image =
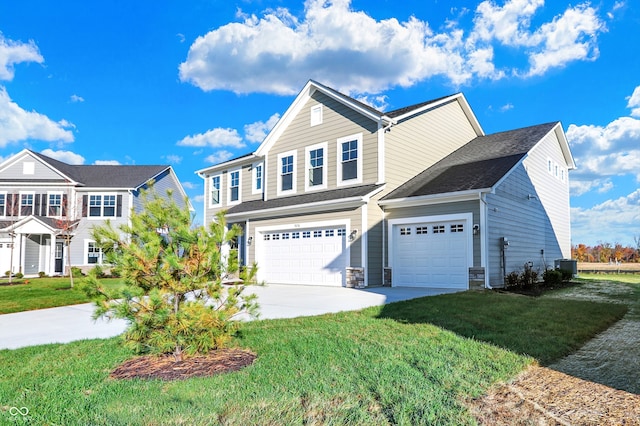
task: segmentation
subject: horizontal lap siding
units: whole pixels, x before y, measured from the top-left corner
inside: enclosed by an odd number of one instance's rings
[[[277,185],[280,166],[278,162],[278,154],[296,150],[296,170],[295,195],[303,194],[305,189],[304,180],[305,172],[305,147],[326,142],[328,152],[325,157],[325,167],[327,167],[327,190],[337,189],[337,139],[359,133],[363,134],[363,184],[377,182],[377,123],[348,108],[334,100],[317,92],[302,108],[268,153],[267,188],[268,199],[274,199],[277,195]],[[323,103],[323,120],[322,124],[310,127],[310,107]]]
[[[63,177],[47,166],[32,157],[27,157],[19,161],[18,161],[0,172],[0,180],[23,179],[27,179],[36,181],[49,180],[63,180]],[[34,163],[34,174],[29,174],[25,175],[23,172],[23,166],[24,162],[29,162]]]
[[[385,134],[385,178],[387,185],[387,191],[394,189],[468,142],[477,136],[457,100],[434,109],[424,112],[391,128],[390,132]]]

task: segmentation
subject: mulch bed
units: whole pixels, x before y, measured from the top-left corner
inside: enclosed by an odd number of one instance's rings
[[[529,296],[538,297],[549,291],[571,287],[581,284],[572,280],[567,282],[563,282],[559,284],[551,286],[552,285],[545,285],[541,283],[539,285],[522,287],[518,286],[512,287],[505,289],[499,289],[496,291],[502,292],[519,294]]]
[[[487,395],[469,402],[471,411],[481,425],[629,425],[640,425],[640,395],[615,389],[596,383],[584,380],[547,368],[534,366],[522,373],[512,382],[500,385],[490,391]]]
[[[136,378],[147,379],[178,380],[196,377],[205,377],[239,370],[252,364],[257,357],[255,353],[243,349],[232,348],[215,350],[204,356],[197,356],[186,358],[182,361],[176,361],[173,355],[149,356],[142,356],[126,361],[114,370],[109,376],[114,379],[132,379]]]

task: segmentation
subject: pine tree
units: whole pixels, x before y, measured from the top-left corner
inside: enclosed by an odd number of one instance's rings
[[[238,327],[240,314],[256,315],[258,305],[255,296],[244,292],[245,286],[255,282],[256,264],[249,268],[239,268],[236,254],[224,256],[222,248],[241,235],[242,229],[236,225],[228,227],[222,211],[208,228],[193,225],[193,219],[186,200],[182,208],[175,202],[170,191],[167,197],[161,197],[152,189],[141,194],[143,207],[140,212],[132,212],[130,224],[116,227],[110,222],[92,229],[93,237],[103,252],[107,261],[122,278],[126,286],[118,291],[109,291],[103,287],[95,273],[90,273],[85,284],[85,290],[96,302],[95,318],[102,316],[125,319],[130,323],[124,334],[125,342],[139,353],[173,354],[178,361],[185,355],[205,354],[212,350],[224,347]],[[240,277],[242,284],[228,287],[221,283],[232,274]]]

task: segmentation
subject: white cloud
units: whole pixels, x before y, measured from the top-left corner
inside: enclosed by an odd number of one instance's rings
[[[514,107],[514,105],[510,103],[508,103],[500,107],[500,111],[503,112],[505,112],[513,109]]]
[[[237,130],[228,128],[215,128],[206,132],[185,137],[176,144],[179,146],[210,147],[216,148],[223,147],[227,147],[242,148],[246,146],[239,135]]]
[[[51,149],[46,149],[40,152],[46,156],[63,162],[68,164],[75,165],[81,165],[85,163],[85,158],[82,156],[73,152],[69,151],[62,150],[54,151]]]
[[[188,182],[188,181],[186,182],[181,182],[183,187],[186,189],[195,189],[199,187],[200,186],[192,182]]]
[[[178,155],[166,155],[162,157],[171,164],[180,164],[182,161],[183,159],[184,158]]]
[[[204,195],[197,195],[194,197],[190,199],[193,200],[191,201],[200,203],[204,201]]]
[[[0,32],[0,80],[11,81],[14,76],[14,65],[23,62],[30,62],[43,63],[44,59],[39,52],[39,50],[34,42],[24,43],[7,39]]]
[[[220,150],[210,155],[205,158],[205,162],[212,164],[216,164],[224,162],[234,157],[234,153],[224,150]]]
[[[639,86],[634,89],[634,91],[631,96],[626,99],[628,99],[628,103],[627,107],[632,109],[631,114],[631,116],[638,117],[640,117],[640,86]]]
[[[583,208],[571,208],[572,238],[574,243],[583,243],[593,245],[599,241],[593,241],[595,235],[606,235],[607,242],[612,243],[618,242],[624,245],[633,245],[633,235],[640,235],[640,188],[628,195],[614,200],[609,200],[587,209]],[[594,233],[595,228],[598,232]]]
[[[434,30],[429,23],[413,16],[403,23],[394,18],[376,20],[364,12],[351,9],[351,0],[307,0],[302,16],[295,16],[287,8],[269,9],[260,16],[238,13],[238,21],[221,26],[196,39],[190,48],[187,58],[180,66],[180,78],[205,90],[228,90],[238,93],[259,92],[292,95],[311,77],[351,95],[376,94],[395,86],[408,87],[435,76],[442,76],[455,85],[468,84],[474,78],[500,79],[508,75],[530,76],[542,74],[554,67],[561,67],[575,60],[592,60],[598,56],[597,36],[606,30],[595,9],[585,4],[567,8],[549,22],[533,25],[535,15],[544,4],[544,0],[512,0],[499,7],[488,1],[481,3],[473,15],[461,13],[455,19],[473,19],[473,31],[465,32],[461,23],[451,20],[440,23],[441,31]],[[495,56],[496,46],[507,46],[530,61],[529,69],[499,69],[495,64],[501,60]]]
[[[70,101],[74,103],[80,103],[85,101],[86,100],[82,97],[75,94],[74,94],[70,96]]]
[[[97,160],[92,164],[97,165],[105,165],[114,166],[121,165],[121,163],[119,161],[115,160]]]
[[[74,139],[73,133],[67,129],[75,127],[66,120],[55,122],[44,115],[33,111],[26,111],[10,99],[9,95],[4,87],[0,86],[0,124],[2,127],[2,132],[0,132],[0,147],[4,147],[9,143],[31,139],[36,139],[46,141],[51,141],[72,142]]]
[[[244,127],[245,139],[248,141],[253,143],[258,142],[262,142],[267,135],[280,119],[280,114],[276,113],[269,118],[266,123],[261,121],[245,125]]]

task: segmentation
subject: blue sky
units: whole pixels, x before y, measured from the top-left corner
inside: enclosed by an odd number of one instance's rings
[[[538,0],[486,1],[295,1],[139,1],[119,0],[107,2],[25,0],[0,2],[0,161],[25,148],[74,164],[172,164],[201,216],[203,183],[194,173],[198,169],[254,150],[309,78],[313,79],[386,111],[462,91],[487,134],[552,121],[562,121],[578,168],[570,173],[573,243],[617,242],[631,246],[640,232],[640,9],[632,0],[567,3]]]

